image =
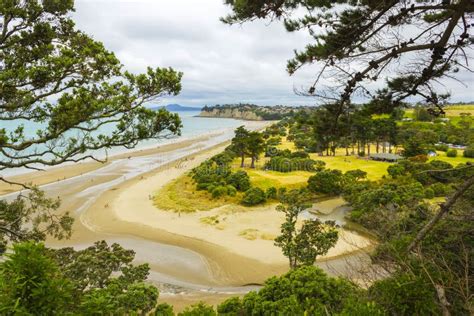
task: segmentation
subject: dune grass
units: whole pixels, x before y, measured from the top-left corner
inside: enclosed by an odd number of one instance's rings
[[[161,210],[167,210],[186,213],[188,212],[205,211],[227,204],[237,204],[241,198],[241,194],[239,193],[234,197],[227,196],[219,199],[213,199],[210,193],[206,191],[197,191],[191,177],[184,175],[169,183],[156,193],[154,197],[154,205]]]

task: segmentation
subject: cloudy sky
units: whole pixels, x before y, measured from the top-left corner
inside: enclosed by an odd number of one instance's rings
[[[317,68],[306,68],[291,78],[285,71],[286,61],[293,56],[293,49],[302,49],[308,42],[308,36],[304,33],[287,33],[281,24],[259,21],[238,26],[228,26],[220,22],[218,18],[229,13],[229,8],[223,5],[224,0],[76,0],[76,12],[74,16],[79,28],[105,44],[106,48],[115,52],[128,71],[143,72],[147,66],[156,67],[172,67],[184,73],[182,93],[177,97],[161,100],[162,104],[177,103],[184,105],[195,106],[242,102],[248,102],[264,105],[284,104],[289,105],[308,105],[315,104],[316,100],[295,95],[294,89],[299,89],[311,83]],[[452,82],[448,84],[453,94],[453,101],[474,100],[474,96],[472,92],[474,79],[471,74],[461,74],[468,87]]]

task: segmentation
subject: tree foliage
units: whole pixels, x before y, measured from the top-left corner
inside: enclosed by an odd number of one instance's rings
[[[106,50],[103,45],[77,29],[69,13],[73,11],[74,1],[3,1],[0,6],[0,98],[0,122],[13,124],[12,128],[0,128],[0,171],[20,167],[35,169],[94,157],[93,151],[114,146],[134,147],[141,139],[164,137],[179,134],[181,125],[179,117],[164,110],[154,111],[144,108],[143,104],[165,95],[177,95],[180,91],[182,74],[170,68],[148,68],[146,73],[137,75],[122,70],[122,66],[114,54]],[[29,132],[25,126],[26,121],[31,126],[37,126],[36,130]]]
[[[43,245],[32,242],[16,243],[12,248],[12,252],[6,255],[6,260],[0,264],[0,310],[2,314],[46,315],[55,314],[85,314],[89,315],[104,314],[117,314],[146,313],[154,309],[157,303],[158,291],[154,286],[144,283],[149,271],[148,265],[134,266],[130,263],[134,258],[134,251],[126,250],[116,244],[109,247],[105,242],[98,242],[93,246],[77,252],[69,248],[57,250],[46,249]]]
[[[435,3],[431,1],[359,1],[343,0],[339,1],[287,0],[278,1],[268,0],[251,1],[247,0],[226,0],[225,3],[232,7],[233,13],[221,20],[227,23],[240,23],[255,19],[282,20],[287,30],[292,32],[306,29],[313,41],[304,50],[295,52],[295,57],[288,62],[287,69],[291,75],[305,65],[319,64],[321,70],[316,76],[314,83],[308,89],[307,94],[321,97],[335,101],[332,106],[336,122],[350,106],[351,97],[357,93],[371,97],[374,105],[384,104],[385,110],[400,106],[408,97],[417,96],[433,106],[433,112],[442,113],[441,105],[447,96],[437,91],[436,81],[454,74],[460,70],[468,68],[468,58],[464,50],[472,44],[469,34],[469,16],[474,10],[474,6],[470,0],[448,1],[439,1]],[[385,87],[377,91],[370,91],[369,85],[386,80]],[[325,89],[321,86],[322,79],[330,80],[334,87]]]
[[[285,214],[285,221],[281,226],[281,234],[275,240],[275,245],[281,248],[284,255],[288,258],[291,270],[301,266],[309,266],[314,264],[318,256],[326,254],[336,243],[338,239],[338,232],[336,228],[335,222],[331,221],[322,222],[318,219],[305,220],[300,223],[297,217],[309,206],[297,201],[292,201],[286,205],[278,205],[277,210]]]

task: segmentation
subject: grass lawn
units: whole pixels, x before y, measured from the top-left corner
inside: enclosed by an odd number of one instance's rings
[[[387,174],[387,169],[390,164],[391,163],[375,161],[364,158],[360,158],[356,156],[347,156],[337,153],[337,156],[319,156],[316,154],[311,154],[311,158],[317,160],[323,160],[326,164],[326,168],[331,169],[336,169],[340,170],[344,172],[351,170],[359,169],[367,172],[367,178],[370,180],[378,180]]]
[[[469,158],[463,157],[463,151],[458,149],[458,153],[457,157],[447,157],[446,153],[445,152],[437,151],[438,156],[434,157],[430,157],[430,161],[434,160],[438,160],[450,163],[451,165],[456,166],[462,163],[466,163],[469,162],[474,163],[474,158]]]

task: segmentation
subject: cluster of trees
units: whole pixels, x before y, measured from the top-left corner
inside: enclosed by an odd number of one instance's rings
[[[46,248],[43,244],[30,241],[25,241],[14,245],[9,253],[5,255],[0,265],[0,310],[3,315],[46,315],[59,314],[63,315],[128,314],[132,313],[145,314],[153,310],[157,306],[158,292],[157,288],[145,282],[149,272],[149,266],[145,264],[137,266],[131,265],[135,255],[133,251],[124,249],[118,244],[108,245],[104,242],[97,242],[92,246],[80,251],[75,251],[71,248],[55,250]]]
[[[334,124],[334,113],[331,112],[330,106],[324,106],[314,110],[309,114],[305,111],[296,116],[290,130],[289,140],[294,142],[296,147],[304,151],[335,156],[337,148],[345,148],[346,155],[354,154],[365,155],[370,155],[371,152],[392,152],[392,147],[398,143],[396,122],[399,112],[395,110],[390,117],[386,117],[374,118],[370,106],[353,105],[350,112],[348,112],[338,120],[336,127]],[[370,146],[375,145],[375,148]]]
[[[284,150],[279,150],[276,148],[271,148],[266,155],[271,157],[269,161],[265,164],[264,169],[281,172],[290,172],[299,170],[312,172],[321,170],[325,167],[325,162],[311,159],[308,153],[303,151],[292,152],[288,149]]]
[[[251,206],[264,203],[269,199],[277,199],[278,193],[277,189],[273,187],[269,188],[265,191],[257,187],[253,187],[249,176],[244,170],[232,171],[231,163],[237,157],[236,153],[232,151],[233,145],[221,153],[207,160],[192,170],[191,174],[198,190],[206,190],[211,194],[213,198],[220,198],[226,196],[236,196],[239,191],[243,193],[241,203],[246,206]]]
[[[449,313],[462,315],[472,313],[472,299],[468,297],[472,291],[472,245],[474,245],[472,210],[474,206],[474,166],[461,164],[455,167],[442,161],[421,162],[405,160],[389,168],[390,178],[384,179],[376,183],[367,181],[345,188],[344,197],[354,208],[350,217],[377,234],[381,243],[374,256],[375,262],[386,266],[392,276],[380,282],[371,290],[376,297],[382,288],[393,292],[393,296],[383,298],[383,305],[391,305],[390,310],[395,310],[393,303],[398,301],[396,310],[406,313],[416,311],[420,314],[434,314]],[[446,201],[437,206],[426,200],[436,196],[447,196]]]
[[[235,130],[235,136],[232,140],[229,150],[233,152],[241,158],[241,165],[242,169],[245,165],[245,158],[250,156],[251,160],[251,164],[250,168],[255,168],[255,163],[258,159],[261,154],[265,151],[265,141],[261,132],[255,131],[248,131],[242,126]]]

